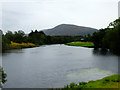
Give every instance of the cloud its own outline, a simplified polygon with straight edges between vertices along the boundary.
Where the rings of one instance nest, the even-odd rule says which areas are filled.
[[[118,17],[120,17],[120,2],[119,0],[118,7]]]
[[[36,29],[40,30],[45,29],[52,28],[57,25],[60,24],[64,23],[69,24],[73,24],[83,26],[87,26],[99,29],[102,28],[106,28],[109,23],[117,18],[117,4],[114,0],[114,3],[113,0],[109,0],[109,3],[108,0],[103,1],[103,0],[81,0],[43,0],[34,0],[34,2],[3,2],[2,5],[2,22],[3,20],[2,27],[3,25],[2,29],[3,29],[5,33],[8,30],[23,30],[27,33],[31,31],[31,29]],[[88,2],[92,1],[91,2],[91,3]]]
[[[64,2],[62,1],[67,2],[74,2],[72,1],[76,2],[80,1],[81,2],[118,2],[120,0],[1,0],[1,2],[47,2],[45,1],[50,2],[57,2],[55,1],[60,2]]]

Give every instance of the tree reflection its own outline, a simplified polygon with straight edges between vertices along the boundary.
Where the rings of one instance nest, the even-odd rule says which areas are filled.
[[[94,48],[93,50],[93,54],[96,55],[110,55],[111,54],[109,50],[110,49],[103,48],[105,49],[99,48]]]

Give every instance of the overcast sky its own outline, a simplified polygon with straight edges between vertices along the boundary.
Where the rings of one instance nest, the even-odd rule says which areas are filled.
[[[22,30],[26,32],[24,33],[28,33],[32,30],[36,30],[35,29],[41,30],[45,29],[52,28],[60,24],[73,24],[81,26],[85,26],[94,28],[98,29],[107,27],[110,22],[113,21],[118,18],[118,1],[120,0],[33,0],[35,1],[31,0],[25,2],[22,0],[12,0],[9,2],[6,1],[8,0],[1,0],[0,7],[3,7],[1,8],[0,9],[0,17],[2,21],[0,24],[3,27],[0,27],[4,32],[4,33],[8,31],[9,30],[13,31]]]

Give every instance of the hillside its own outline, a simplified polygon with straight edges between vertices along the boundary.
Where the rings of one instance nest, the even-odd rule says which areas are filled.
[[[44,30],[43,32],[47,35],[53,36],[51,35],[58,36],[82,36],[90,34],[94,34],[93,33],[98,31],[98,30],[93,28],[80,26],[69,24],[63,24],[59,25],[51,29]]]

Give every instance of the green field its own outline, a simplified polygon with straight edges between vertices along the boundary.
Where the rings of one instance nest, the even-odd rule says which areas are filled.
[[[120,75],[116,74],[115,74],[113,75],[112,75],[105,77],[102,79],[100,79],[95,81],[83,82],[79,82],[79,84],[71,83],[69,83],[71,84],[64,87],[65,88],[120,88]]]
[[[71,43],[67,43],[64,45],[75,46],[88,47],[94,47],[94,43],[92,42],[69,42]]]

